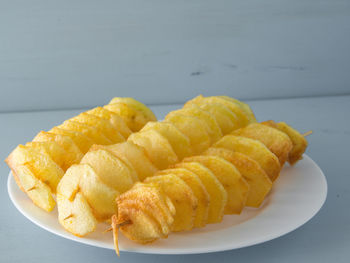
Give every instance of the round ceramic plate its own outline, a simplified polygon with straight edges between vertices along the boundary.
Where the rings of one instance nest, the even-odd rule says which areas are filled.
[[[265,242],[291,232],[311,219],[321,208],[326,198],[327,192],[327,183],[324,175],[321,170],[313,160],[304,154],[304,159],[292,167],[286,165],[283,169],[272,190],[261,207],[257,209],[245,208],[241,215],[235,215],[225,216],[223,222],[216,224],[210,224],[203,228],[185,232],[170,234],[168,238],[160,240],[148,245],[140,245],[132,242],[120,235],[120,251],[159,254],[185,254],[214,252],[235,249]],[[103,233],[109,226],[105,224],[100,224],[96,231],[84,238],[76,237],[65,231],[57,221],[57,209],[51,213],[47,213],[35,206],[23,192],[18,188],[11,174],[8,179],[8,190],[11,200],[19,211],[31,221],[44,229],[62,237],[93,246],[114,249],[111,232]]]

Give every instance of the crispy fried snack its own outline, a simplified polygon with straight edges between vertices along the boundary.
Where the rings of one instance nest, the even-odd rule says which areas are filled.
[[[43,131],[39,132],[35,137],[32,142],[28,142],[25,146],[20,145],[11,153],[5,161],[10,167],[18,185],[29,197],[36,205],[48,212],[54,208],[55,202],[52,195],[56,193],[56,187],[66,170],[74,164],[80,163],[82,157],[84,163],[90,154],[83,158],[93,144],[107,145],[124,142],[131,135],[131,130],[135,131],[141,128],[149,121],[154,121],[155,117],[151,110],[141,103],[133,99],[127,98],[114,98],[113,102],[120,101],[123,105],[123,109],[127,112],[132,112],[132,117],[125,122],[126,118],[112,106],[110,110],[100,107],[82,113],[68,120],[47,132]],[[138,178],[135,171],[131,170],[133,180],[127,186],[128,190]],[[105,166],[105,170],[110,166]]]
[[[281,122],[277,123],[271,120],[268,121],[262,122],[262,124],[275,128],[281,131],[287,135],[290,139],[292,143],[292,149],[289,154],[288,157],[288,161],[291,165],[295,164],[298,160],[302,159],[302,156],[306,149],[308,145],[308,143],[305,137],[313,132],[311,131],[305,134],[301,134],[296,130],[284,122]]]
[[[19,146],[7,159],[18,184],[37,205],[48,211],[52,210],[55,204],[51,194],[57,192],[57,200],[60,224],[68,231],[77,236],[84,236],[94,231],[98,222],[107,221],[111,218],[115,244],[118,254],[118,229],[131,240],[142,243],[152,242],[160,238],[166,238],[170,232],[190,230],[197,227],[204,227],[207,223],[219,223],[225,214],[240,214],[245,206],[259,207],[271,189],[273,182],[278,176],[283,165],[287,160],[292,164],[299,160],[306,148],[305,138],[285,123],[277,123],[271,122],[257,123],[253,113],[248,105],[227,96],[207,97],[199,96],[186,103],[182,109],[169,113],[163,122],[155,122],[154,114],[144,105],[130,98],[115,98],[106,106],[92,109],[69,120],[47,132],[40,132],[33,141],[25,146]]]
[[[163,233],[160,229],[175,231],[187,231],[197,227],[203,227],[209,223],[217,223],[221,221],[224,214],[239,214],[245,206],[259,207],[272,188],[272,181],[268,175],[278,175],[281,168],[278,158],[259,140],[275,145],[281,141],[280,136],[275,136],[275,132],[266,133],[267,138],[253,139],[231,135],[226,135],[212,147],[205,151],[203,155],[187,157],[181,162],[168,169],[157,171],[156,176],[148,177],[142,184],[142,192],[137,195],[132,195],[128,192],[134,192],[137,185],[117,198],[118,212],[111,218],[116,250],[119,256],[118,238],[118,228],[126,236],[137,243],[148,243],[160,238],[166,238],[170,232]],[[147,195],[154,184],[162,190],[157,192],[157,199],[170,199],[175,209],[173,216],[174,221],[167,223],[156,210],[151,208],[157,205],[150,199],[145,200],[141,195]],[[270,169],[264,170],[271,163],[271,159],[276,167],[272,169],[272,174]],[[149,210],[135,208],[135,202],[140,207],[148,206]],[[261,130],[257,125],[257,135]]]
[[[108,200],[111,195],[109,188],[121,194],[130,189],[135,182],[139,179],[145,182],[161,183],[158,179],[167,175],[168,188],[164,188],[170,196],[170,200],[178,200],[173,204],[179,211],[170,230],[175,231],[189,230],[195,227],[200,227],[210,222],[220,221],[224,210],[228,213],[240,213],[244,206],[249,186],[231,163],[219,157],[213,156],[202,156],[204,165],[199,162],[190,164],[187,169],[174,166],[184,159],[204,151],[212,144],[220,139],[223,134],[214,114],[194,104],[168,114],[164,122],[149,122],[138,132],[131,134],[125,142],[109,145],[93,145],[82,159],[81,164],[88,164],[95,173],[95,177],[87,177],[76,175],[72,173],[82,173],[85,169],[74,169],[63,177],[81,178],[79,184],[83,186],[89,186],[92,178],[97,182],[105,184],[106,188],[101,187],[97,189],[106,189],[105,197],[103,191],[99,191],[99,196],[95,195],[97,188],[93,193],[80,191],[83,197],[91,202],[91,196],[101,201],[100,206],[105,210],[89,207],[97,221],[104,221],[112,211],[113,206],[102,202]],[[229,105],[233,108],[239,107],[235,101],[223,100],[224,104],[215,103],[212,109],[224,112],[226,122],[225,127],[242,127],[231,109],[224,105]],[[81,226],[78,231],[66,226],[64,222],[60,221],[65,228],[74,234],[87,234],[93,230],[88,224],[85,233]],[[120,105],[129,100],[118,100],[111,101],[107,108],[117,107],[121,109]],[[213,171],[217,165],[215,163],[225,163],[221,172]],[[142,218],[150,222],[149,216],[143,217],[138,213],[135,218]],[[205,163],[205,159],[214,159],[214,162]],[[212,206],[208,203],[210,194],[212,198]],[[77,214],[83,215],[80,205]],[[105,138],[112,139],[111,135],[105,134]],[[225,178],[225,172],[231,173],[229,177]],[[60,191],[67,187],[60,184]],[[143,116],[148,116],[147,111],[143,111]],[[72,210],[67,214],[76,214]],[[230,203],[226,200],[235,200]],[[242,109],[242,115],[246,114]],[[84,194],[90,194],[90,198]],[[80,220],[83,216],[77,216]],[[66,205],[67,201],[61,203]],[[85,214],[90,215],[87,210]],[[133,207],[132,211],[138,208]],[[137,178],[133,179],[134,174]],[[128,114],[123,117],[127,118]]]
[[[188,156],[181,162],[174,165],[169,164],[167,169],[158,171],[154,176],[145,179],[142,186],[144,196],[151,188],[150,184],[160,187],[162,191],[157,192],[157,199],[170,199],[175,209],[172,223],[166,223],[155,210],[136,209],[128,204],[138,203],[139,207],[154,207],[151,199],[145,200],[137,195],[130,196],[128,191],[134,191],[135,186],[117,198],[117,206],[123,209],[123,213],[113,215],[112,225],[117,255],[119,251],[117,241],[118,229],[129,238],[136,242],[143,243],[152,242],[160,238],[166,238],[170,232],[163,233],[160,229],[169,229],[173,231],[186,231],[196,227],[203,227],[209,223],[217,223],[221,221],[224,214],[239,214],[245,206],[259,207],[272,188],[274,182],[278,177],[285,161],[299,160],[306,147],[305,138],[296,131],[285,124],[281,124],[279,129],[273,122],[257,123],[249,108],[230,99],[221,97],[211,97],[210,99],[199,97],[199,100],[195,99],[184,105],[188,109],[193,109],[193,104],[206,105],[200,109],[210,109],[214,112],[211,102],[215,105],[223,100],[236,103],[237,107],[233,107],[238,113],[238,106],[245,115],[240,119],[246,121],[247,125],[236,125],[234,131],[228,129],[229,125],[217,125],[224,128],[232,134],[227,135],[216,141],[208,132],[210,143],[215,142],[212,146],[203,152],[204,146],[191,151],[197,153],[202,151],[202,155]],[[185,126],[180,129],[188,138],[195,137],[192,133],[196,133],[196,129],[186,129],[185,117],[196,118],[202,121],[201,125],[207,129],[208,125],[198,115],[198,111],[178,111],[168,114],[167,121],[172,120]],[[154,226],[150,228],[149,214]],[[200,140],[194,144],[192,138],[192,145],[200,145]],[[182,121],[177,121],[180,115]],[[139,213],[137,217],[132,215]],[[157,224],[159,229],[155,230]],[[215,121],[217,119],[213,113]],[[205,103],[201,103],[203,99]],[[142,227],[145,223],[146,227]]]

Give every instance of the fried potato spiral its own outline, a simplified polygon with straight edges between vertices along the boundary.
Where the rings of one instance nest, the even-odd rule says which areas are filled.
[[[108,145],[123,142],[129,137],[132,132],[142,128],[147,122],[157,120],[152,111],[143,104],[131,98],[114,98],[109,104],[102,107],[97,107],[82,113],[72,118],[53,128],[49,132],[43,131],[39,132],[32,141],[24,145],[20,145],[9,155],[5,161],[11,169],[14,177],[19,188],[27,194],[34,204],[48,212],[52,211],[55,205],[55,201],[53,196],[56,192],[57,185],[67,169],[81,160],[93,144]]]
[[[294,140],[285,132],[266,124],[252,123],[242,128],[238,129],[223,137],[201,155],[193,156],[184,158],[182,162],[172,166],[167,169],[158,171],[155,176],[146,178],[143,183],[138,183],[130,190],[120,195],[116,200],[118,211],[112,218],[112,225],[116,251],[119,255],[118,240],[118,229],[131,240],[141,243],[152,242],[160,238],[166,238],[170,232],[185,231],[198,227],[204,227],[207,223],[219,223],[225,214],[240,214],[245,206],[259,207],[270,191],[286,160],[290,160],[289,155],[294,153],[305,145],[305,137],[293,129],[293,135],[299,138]],[[147,193],[160,188],[157,192],[157,199],[170,199],[173,205],[168,207],[175,207],[175,213],[168,208],[167,213],[172,215],[172,220],[167,223],[163,220],[160,212],[152,208],[157,205],[153,200],[141,198]],[[147,229],[143,228],[142,216],[134,217],[135,212],[151,215],[147,220]],[[128,204],[137,203],[142,209],[137,210]],[[292,159],[293,160],[301,158],[299,150],[299,156]]]

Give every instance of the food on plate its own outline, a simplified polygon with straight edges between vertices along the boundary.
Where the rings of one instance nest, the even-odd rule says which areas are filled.
[[[223,214],[240,213],[248,200],[250,186],[244,178],[251,179],[252,170],[261,172],[265,177],[264,186],[255,195],[251,194],[249,198],[251,206],[258,206],[271,188],[271,182],[262,168],[256,170],[240,168],[244,173],[244,177],[226,156],[188,156],[190,151],[186,152],[186,147],[191,148],[190,140],[183,131],[190,131],[195,138],[198,131],[189,129],[196,120],[200,125],[191,127],[202,128],[203,133],[207,135],[209,147],[215,140],[209,137],[208,130],[204,127],[211,127],[205,121],[201,109],[194,105],[183,110],[179,110],[169,114],[166,119],[173,120],[179,116],[185,120],[180,124],[184,127],[180,129],[172,122],[167,120],[163,122],[150,122],[138,132],[132,134],[126,142],[109,145],[93,145],[87,155],[86,160],[93,159],[89,163],[104,182],[110,186],[120,181],[114,178],[125,173],[118,171],[119,167],[106,163],[106,157],[102,158],[90,153],[100,151],[109,156],[113,155],[126,163],[128,167],[135,171],[140,180],[148,181],[151,176],[157,176],[170,174],[177,176],[189,186],[197,202],[191,227],[182,228],[175,225],[174,229],[184,230],[203,226],[209,223],[222,221]],[[184,163],[191,162],[187,169],[177,165],[182,157],[186,157]],[[133,182],[123,189],[117,189],[121,194],[132,187]],[[244,160],[248,163],[257,164],[247,156]],[[210,194],[206,187],[211,190],[213,205],[210,205]],[[208,114],[214,121],[217,129],[221,129],[215,122],[215,116]],[[106,175],[110,175],[111,182],[103,179]],[[256,187],[258,180],[252,186]],[[234,154],[239,156],[239,152]],[[211,160],[206,163],[206,159]],[[144,170],[149,170],[145,174]],[[217,137],[221,138],[222,134]],[[251,160],[249,163],[246,159]]]
[[[198,205],[198,201],[194,194],[192,189],[186,182],[176,175],[169,173],[169,174],[154,176],[146,178],[145,183],[152,183],[160,186],[163,191],[170,199],[175,207],[176,213],[174,217],[174,221],[171,225],[171,231],[180,231],[191,230],[194,225],[194,221]]]
[[[153,241],[161,237],[166,237],[170,231],[169,226],[174,220],[175,209],[169,198],[163,194],[161,189],[158,185],[137,183],[132,190],[123,195],[119,196],[117,200],[119,217],[113,215],[112,220],[112,225],[114,237],[114,242],[117,254],[119,255],[118,240],[118,228],[122,231],[125,236],[137,242],[145,244]],[[143,199],[143,202],[138,201]]]
[[[117,253],[119,256],[118,241],[118,227],[122,232],[122,233],[131,239],[140,243],[146,243],[151,242],[161,237],[166,238],[170,231],[169,225],[170,225],[174,222],[175,208],[169,197],[165,195],[161,187],[157,184],[151,184],[136,183],[133,189],[124,194],[120,195],[117,199],[118,209],[118,215],[120,216],[113,215],[112,220],[112,225],[114,236],[114,241]]]
[[[197,199],[197,207],[195,216],[194,221],[194,227],[204,227],[207,223],[209,208],[210,197],[203,183],[196,174],[186,169],[177,167],[179,168],[166,169],[157,172],[156,175],[161,175],[172,174],[176,175],[181,179],[192,189],[193,193]]]
[[[178,158],[174,151],[169,142],[165,137],[155,130],[151,130],[141,131],[133,134],[129,136],[128,141],[129,141],[144,148],[148,156],[153,164],[159,169],[164,169],[170,165],[176,163],[178,160]]]
[[[104,221],[109,219],[116,211],[116,205],[114,201],[117,196],[131,188],[138,179],[136,172],[131,165],[120,159],[106,148],[101,147],[93,148],[86,154],[78,165],[74,165],[69,168],[60,183],[57,189],[57,193],[61,195],[61,202],[58,202],[59,214],[61,218],[60,213],[68,214],[65,210],[72,207],[74,203],[80,203],[72,198],[78,190],[82,199],[87,201],[87,205],[79,205],[79,213],[90,215],[90,209],[95,221]],[[89,227],[85,230],[76,224],[78,219],[74,219],[74,224],[67,225],[66,220],[60,220],[61,225],[67,230],[74,234],[79,233],[79,237],[85,235],[91,232],[94,228]],[[78,217],[84,221],[84,217]],[[74,208],[71,213],[75,214]]]
[[[54,207],[55,203],[51,195],[56,192],[57,185],[64,174],[64,171],[52,160],[48,154],[42,153],[33,147],[20,145],[15,148],[15,149],[7,158],[5,161],[11,167],[13,176],[21,190],[28,194],[29,198],[39,207],[50,213]]]
[[[304,136],[286,124],[269,121],[258,124],[249,105],[225,96],[207,97],[199,96],[185,103],[183,108],[169,113],[164,121],[156,122],[154,114],[143,104],[131,98],[114,98],[107,106],[95,108],[70,119],[47,132],[42,131],[30,142],[25,145],[19,145],[9,156],[6,161],[11,168],[18,185],[32,200],[38,206],[47,211],[51,211],[55,205],[54,195],[57,191],[58,220],[65,229],[75,235],[82,237],[94,231],[98,223],[111,221],[116,248],[118,253],[118,229],[130,239],[143,244],[168,236],[170,232],[185,231],[222,221],[224,214],[240,214],[245,206],[258,208],[267,197],[286,160],[293,164],[301,158],[307,146]]]
[[[68,130],[69,129],[64,129],[57,127],[53,127],[49,132],[56,134],[58,134],[70,137],[79,148],[84,155],[94,143],[94,141],[90,138],[82,133],[78,131]]]
[[[58,200],[59,218],[63,219],[68,217],[67,213],[65,209],[70,207],[69,217],[74,221],[78,220],[77,217],[85,220],[85,215],[92,216],[101,221],[108,220],[117,211],[116,208],[115,198],[120,194],[117,190],[105,184],[100,177],[90,165],[86,164],[76,164],[69,168],[57,187],[57,196],[61,196],[61,203]],[[82,207],[79,205],[78,212],[71,208],[75,206],[74,204],[82,201],[81,199],[76,201],[75,200],[77,193],[80,193],[82,198],[87,201],[89,207],[85,212],[84,210],[87,206]],[[76,226],[80,229],[78,235],[83,236],[91,230],[90,228],[83,230],[76,221]],[[67,219],[65,220],[59,220],[61,224],[65,227],[67,226]],[[92,215],[88,214],[91,208]],[[65,206],[61,208],[61,204],[64,204]],[[73,233],[78,232],[73,229]],[[61,216],[62,213],[67,216]],[[70,226],[71,229],[74,226]]]
[[[97,128],[99,131],[99,133],[105,135],[112,143],[116,143],[125,141],[125,139],[119,132],[111,123],[111,122],[107,120],[91,114],[84,112],[72,118],[71,119],[71,120],[86,124],[87,125]]]
[[[16,179],[17,183],[33,202],[37,206],[48,212],[52,211],[56,203],[53,197],[51,189],[48,185],[44,183],[39,179],[38,179],[32,171],[30,166],[26,164],[20,164],[22,165],[17,165],[15,171],[13,171],[14,175]]]
[[[211,113],[206,111],[202,109],[196,105],[192,105],[175,111],[170,112],[165,118],[165,119],[169,118],[173,115],[180,114],[188,116],[195,117],[203,122],[207,132],[211,140],[211,144],[214,143],[222,137],[222,133],[220,128],[215,118]]]
[[[145,105],[139,101],[135,100],[134,98],[126,97],[114,97],[108,104],[123,103],[134,109],[143,116],[143,118],[147,121],[145,122],[152,121],[156,121],[157,119],[153,112]],[[141,128],[145,125],[143,124]]]
[[[251,122],[256,122],[256,119],[254,114],[249,105],[241,101],[231,97],[227,96],[216,96],[222,99],[224,99],[232,102],[240,106],[245,113],[248,118],[250,121]]]
[[[277,123],[271,120],[269,121],[263,122],[261,123],[270,126],[279,130],[288,135],[291,141],[292,141],[293,146],[288,156],[288,161],[291,165],[295,164],[298,160],[302,159],[302,156],[306,149],[308,145],[308,143],[304,135],[301,134],[296,130],[284,122],[281,122]]]
[[[128,199],[128,193],[133,190],[136,186],[124,193],[122,199],[117,198],[117,205],[124,208],[122,216],[117,213],[113,216],[112,225],[116,249],[118,254],[118,228],[130,239],[140,243],[147,243],[168,236],[168,229],[175,231],[189,230],[195,227],[202,227],[209,223],[216,223],[221,221],[224,214],[239,214],[245,206],[258,208],[271,190],[274,181],[278,176],[282,166],[278,158],[271,150],[275,151],[280,156],[288,156],[292,150],[285,136],[260,126],[250,124],[247,133],[255,135],[255,139],[230,134],[226,135],[201,155],[187,157],[181,162],[159,171],[154,176],[146,178],[143,183],[143,196],[149,189],[148,183],[156,183],[164,189],[158,196],[170,198],[175,207],[174,220],[177,224],[175,228],[173,223],[166,225],[166,221],[159,216],[159,212],[153,210],[152,198],[144,201],[141,195],[132,197],[132,203]],[[148,206],[146,215],[152,215],[152,222],[158,222],[161,227],[155,232],[155,226],[152,230],[142,227],[142,217],[131,219],[128,211],[133,203],[138,203],[138,207]],[[290,149],[287,154],[282,151],[278,151],[278,142]],[[137,210],[134,206],[131,215],[138,212],[142,213],[145,209]],[[138,229],[135,237],[133,233],[127,229]],[[178,227],[178,222],[187,222],[184,226]],[[267,131],[263,139],[261,134],[263,130]],[[176,183],[172,180],[177,180],[183,183]],[[159,229],[166,229],[165,234]],[[207,194],[202,195],[205,188]],[[185,193],[191,197],[189,201]],[[145,238],[152,236],[145,242]],[[167,196],[171,191],[171,197]]]
[[[141,147],[129,141],[127,141],[122,143],[104,146],[102,145],[93,145],[90,150],[101,149],[106,149],[119,158],[123,161],[130,164],[135,170],[139,179],[142,181],[147,177],[151,176],[158,170],[150,160],[146,153],[146,151]]]
[[[71,165],[79,162],[83,156],[83,154],[70,137],[59,134],[49,133],[51,132],[48,132],[42,131],[37,134],[33,140],[33,142],[40,142],[51,141],[55,142],[65,150],[66,160],[68,163],[66,164],[68,167],[64,167],[64,171]]]
[[[259,141],[252,139],[244,137],[232,135],[226,135],[220,140],[212,146],[219,148],[224,148],[238,152],[242,153],[248,156],[259,163],[271,180],[272,182],[276,180],[279,175],[281,168],[279,161],[276,155],[273,154],[264,144]]]
[[[96,144],[100,144],[105,145],[112,144],[112,141],[109,139],[103,134],[95,127],[87,124],[76,121],[70,119],[65,121],[57,127],[63,129],[70,130],[82,133],[83,134],[89,138]]]
[[[202,103],[197,105],[197,106],[206,111],[212,114],[215,118],[221,130],[223,135],[225,135],[229,133],[233,130],[237,129],[241,127],[238,119],[235,113],[231,111],[228,107],[223,104],[217,103]]]
[[[202,152],[208,148],[211,144],[211,140],[209,135],[207,131],[207,127],[205,123],[201,120],[193,116],[184,115],[180,113],[176,113],[174,114],[168,114],[165,119],[166,121],[170,122],[176,126],[185,136],[187,136],[190,142],[192,154],[198,154]]]
[[[180,221],[182,213],[180,213],[171,229],[177,231],[204,226],[205,224],[222,220],[225,206],[229,214],[232,208],[227,205],[228,196],[232,199],[237,198],[236,203],[243,207],[247,194],[242,194],[248,186],[243,179],[236,180],[242,189],[235,196],[231,191],[231,185],[221,184],[223,173],[217,175],[199,162],[191,162],[188,169],[174,166],[182,159],[193,156],[193,141],[202,145],[196,149],[199,154],[207,149],[211,144],[222,137],[221,127],[217,124],[215,116],[195,105],[167,115],[165,122],[149,122],[140,130],[130,135],[126,142],[107,145],[93,145],[85,155],[81,162],[90,165],[102,183],[122,194],[131,188],[134,183],[139,179],[144,181],[155,180],[160,176],[169,175],[168,181],[182,185],[187,185],[187,190],[181,195],[191,195],[193,200],[191,220]],[[224,162],[222,169],[241,177],[235,167],[221,157],[219,161]],[[126,101],[115,100],[110,105],[124,103]],[[168,191],[180,193],[175,186]],[[209,203],[210,193],[213,197],[213,206]],[[224,111],[230,112],[234,116],[230,109],[224,106]],[[235,119],[226,118],[228,122],[238,121]],[[205,137],[205,144],[199,139]],[[89,198],[82,193],[89,204]],[[96,220],[103,221],[101,215]],[[81,180],[90,180],[81,176]],[[129,180],[128,185],[122,180]],[[123,162],[123,166],[115,165]],[[132,174],[136,177],[131,181]],[[218,158],[203,156],[203,158]],[[237,208],[237,214],[242,208]],[[240,127],[234,123],[233,127]],[[77,168],[75,172],[81,172]],[[240,194],[246,197],[238,197]],[[99,194],[103,196],[102,190]],[[192,171],[197,171],[198,175]],[[97,210],[92,207],[92,211]],[[84,185],[83,181],[79,184]],[[206,189],[205,184],[210,191]],[[230,190],[228,195],[226,191]],[[126,171],[130,172],[129,176]]]
[[[237,117],[239,121],[237,122],[239,123],[241,127],[243,127],[249,124],[249,123],[256,122],[254,115],[250,109],[249,106],[242,106],[245,104],[241,103],[237,103],[237,101],[229,100],[229,99],[218,96],[208,97],[203,97],[201,94],[193,99],[187,102],[184,107],[188,107],[191,105],[195,104],[200,105],[204,103],[218,103],[224,105],[230,109]]]
[[[107,185],[120,192],[124,192],[133,186],[134,182],[138,181],[138,177],[134,169],[129,165],[107,150],[101,149],[97,149],[88,152],[83,158],[80,163],[83,164],[89,164],[99,176],[102,181]]]
[[[282,132],[277,129],[258,123],[253,123],[247,126],[236,130],[231,133],[235,135],[251,138],[262,142],[268,149],[278,157],[281,166],[283,166],[285,162],[288,158],[289,154],[293,147],[292,142],[289,137],[289,136]]]
[[[118,115],[117,114],[102,107],[97,107],[87,111],[86,113],[97,116],[110,121],[110,122],[119,133],[126,139],[127,139],[132,132],[123,119]]]
[[[65,149],[58,144],[54,141],[46,141],[40,142],[34,141],[36,142],[29,142],[24,145],[30,147],[37,149],[36,150],[42,154],[50,156],[51,159],[59,166],[65,171],[71,166],[72,162],[72,161],[66,153]]]
[[[91,207],[94,215],[97,219],[102,221],[107,220],[117,211],[116,208],[115,199],[120,193],[114,188],[106,184],[102,179],[95,171],[92,167],[86,164],[80,164],[76,166],[82,167],[83,171],[75,171],[82,176],[79,182],[79,189],[82,194],[86,199],[88,203]]]
[[[257,161],[256,161],[244,154],[223,148],[219,148],[211,147],[203,154],[210,155],[219,156],[232,163],[238,170],[249,185],[249,189],[246,204],[246,206],[255,207],[259,207],[267,195],[270,191],[272,187],[272,183],[270,179]]]
[[[133,105],[129,102],[130,103],[125,102],[115,102],[105,105],[104,108],[117,114],[123,119],[132,132],[134,132],[138,131],[149,121],[156,121],[154,114],[148,115],[150,114],[145,114],[145,111],[141,110],[140,108]]]
[[[55,193],[57,185],[64,174],[63,170],[46,154],[41,153],[33,147],[28,146],[18,145],[15,149],[9,156],[6,160],[9,166],[15,169],[17,165],[25,165],[29,167],[32,172],[36,175],[38,179],[42,181],[48,185],[53,193]]]
[[[167,238],[169,231],[183,231],[190,230],[195,227],[202,227],[209,223],[220,222],[224,213],[228,214],[235,213],[239,213],[246,202],[247,194],[249,187],[238,171],[231,163],[220,157],[216,156],[202,156],[186,157],[183,162],[174,166],[174,168],[158,171],[155,176],[149,177],[142,183],[138,183],[130,190],[119,196],[116,201],[118,208],[117,214],[112,216],[112,225],[116,249],[119,254],[118,241],[118,229],[131,240],[141,243],[148,243],[160,238]],[[169,222],[166,221],[163,214],[159,212],[159,208],[155,208],[157,204],[152,200],[165,199],[169,197],[174,207],[174,212],[168,211],[173,216],[174,220]],[[152,188],[155,184],[163,190],[155,193]],[[152,198],[145,199],[149,191],[153,191]]]
[[[60,182],[57,188],[57,194],[58,220],[61,225],[71,233],[77,236],[83,236],[95,230],[98,222],[89,203],[82,193],[80,186],[80,181],[82,174],[94,173],[91,167],[87,165],[74,165],[68,169],[65,175]]]
[[[131,130],[123,118],[116,112],[111,111],[102,107],[97,107],[86,112],[80,114],[47,131],[42,131],[37,134],[32,142],[28,142],[25,146],[21,145],[16,148],[9,156],[6,161],[11,169],[13,174],[20,189],[27,193],[36,205],[48,212],[52,210],[55,204],[52,194],[56,193],[56,187],[63,175],[71,166],[78,163],[94,144],[101,146],[124,142],[131,135]],[[144,154],[144,148],[137,149],[138,146],[128,143],[116,148],[118,152],[122,152],[123,157],[118,159],[129,173],[132,178],[132,183],[139,180],[137,173],[144,177],[152,174],[157,170]],[[124,109],[137,113],[130,122],[133,126],[135,121],[139,119],[136,115],[142,116],[143,123],[137,123],[140,127],[149,121],[154,121],[155,117],[151,110],[141,103],[129,98],[120,100],[125,102]],[[112,169],[108,160],[103,158],[101,159],[109,164],[98,172],[107,171],[117,171]],[[127,158],[132,158],[134,157],[141,158],[139,162],[135,161],[128,162]],[[120,178],[125,178],[126,175],[119,166]],[[87,161],[88,157],[95,156],[95,153],[88,153],[84,160]],[[118,154],[112,153],[113,158],[118,158]],[[131,168],[131,163],[135,165],[135,169]],[[87,208],[84,204],[80,209]],[[34,186],[28,189],[29,184]],[[97,165],[95,169],[102,168]],[[132,184],[127,186],[130,188]]]
[[[175,165],[174,167],[181,168],[188,170],[197,175],[203,184],[209,195],[208,214],[207,223],[216,223],[221,222],[224,214],[224,208],[226,207],[227,199],[227,193],[224,187],[213,173],[209,169],[198,162],[182,162]]]
[[[223,186],[227,193],[227,201],[226,205],[224,209],[224,214],[240,214],[244,207],[245,206],[249,190],[249,185],[234,165],[223,158],[216,156],[207,156],[203,155],[199,156],[188,157],[184,159],[184,162],[198,162],[208,168],[213,173]]]
[[[133,203],[138,203],[142,206],[142,210],[150,213],[153,217],[159,226],[161,230],[163,237],[165,237],[169,234],[170,230],[168,226],[172,224],[174,220],[173,216],[175,213],[175,208],[171,201],[169,197],[161,193],[162,191],[161,186],[154,184],[148,184],[136,183],[132,190],[131,190],[125,195],[118,197],[118,200],[127,199],[131,198]],[[141,198],[146,202],[139,202],[138,198],[142,197]]]
[[[58,219],[59,223],[68,231],[78,237],[82,237],[89,233],[93,232],[96,228],[98,222],[88,202],[81,192],[77,192],[72,201],[59,194],[57,195],[58,213],[59,214]]]
[[[180,131],[173,123],[164,121],[160,121],[162,122],[149,122],[140,130],[143,131],[150,130],[154,130],[158,132],[166,138],[169,142],[172,147],[178,158],[178,160],[181,160],[186,157],[192,155],[191,149],[190,142],[189,138]]]

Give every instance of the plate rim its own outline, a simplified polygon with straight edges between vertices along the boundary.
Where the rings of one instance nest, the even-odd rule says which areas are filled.
[[[147,249],[139,249],[131,250],[120,248],[121,252],[148,254],[171,255],[201,254],[220,252],[248,247],[264,243],[283,236],[290,233],[299,228],[311,220],[321,209],[325,203],[328,193],[328,186],[326,177],[321,169],[314,160],[304,153],[303,160],[311,162],[312,166],[317,169],[321,180],[324,187],[324,191],[318,207],[302,222],[299,222],[278,232],[275,232],[268,236],[265,235],[248,242],[247,241],[233,247],[231,243],[229,243],[225,246],[221,246],[219,249],[217,248],[201,250],[195,248],[193,251],[188,251],[180,252],[176,250],[170,249],[159,250],[155,251]],[[64,234],[65,232],[61,233],[56,231],[43,224],[33,216],[22,209],[22,208],[15,200],[14,193],[11,185],[15,184],[11,169],[7,179],[7,186],[8,194],[12,203],[21,214],[39,227],[53,234],[69,240],[91,246],[107,249],[113,249],[112,247],[108,247],[103,243],[90,239],[78,237],[68,233]]]

